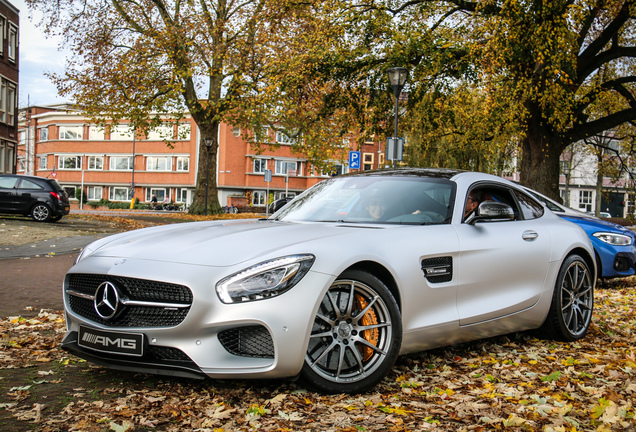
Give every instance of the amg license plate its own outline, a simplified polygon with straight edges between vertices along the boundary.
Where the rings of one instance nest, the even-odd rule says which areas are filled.
[[[79,336],[78,345],[95,350],[117,354],[136,356],[143,356],[143,343],[144,339],[143,334],[105,331],[82,326],[79,327]]]

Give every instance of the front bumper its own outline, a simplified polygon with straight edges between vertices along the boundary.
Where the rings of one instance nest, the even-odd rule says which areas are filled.
[[[224,304],[218,298],[214,289],[216,281],[234,272],[236,268],[220,268],[132,259],[124,260],[106,257],[88,257],[71,269],[65,278],[64,289],[64,300],[67,319],[67,333],[62,344],[63,348],[87,360],[108,367],[130,371],[193,377],[204,375],[215,378],[274,378],[296,376],[302,368],[312,323],[319,302],[334,276],[309,271],[301,281],[289,291],[277,297],[238,304]],[[139,288],[126,286],[128,279],[150,283],[187,286],[192,292],[191,302],[185,316],[168,324],[161,321],[164,314],[174,316],[174,312],[165,307],[158,311],[139,310],[124,305],[124,312],[104,321],[95,314],[93,300],[78,302],[77,296],[69,294],[72,278],[85,276],[90,280],[96,277],[112,281],[122,292],[123,297],[135,299]],[[80,326],[103,331],[139,333],[143,335],[145,353],[140,357],[133,357],[94,349],[78,344]],[[147,290],[157,296],[157,287]],[[94,291],[98,282],[91,282]]]

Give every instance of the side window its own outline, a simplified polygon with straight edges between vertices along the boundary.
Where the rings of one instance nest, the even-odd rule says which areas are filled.
[[[0,189],[11,189],[15,188],[17,183],[18,179],[17,177],[1,177],[0,180]]]
[[[477,206],[486,201],[493,201],[509,205],[513,209],[515,216],[515,220],[521,219],[521,214],[516,201],[511,192],[508,188],[491,186],[489,185],[481,185],[472,189],[467,197],[465,203],[465,219],[473,212],[469,212],[469,210],[477,205]]]
[[[23,179],[20,185],[21,190],[22,189],[44,189],[43,187],[36,183],[29,180]]]
[[[519,191],[514,190],[514,192],[519,203],[520,208],[524,218],[526,220],[539,218],[543,215],[544,211],[542,206],[527,195]]]

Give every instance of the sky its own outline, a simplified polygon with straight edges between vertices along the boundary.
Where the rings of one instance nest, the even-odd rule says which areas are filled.
[[[64,55],[58,50],[59,40],[47,39],[42,31],[36,25],[38,19],[31,19],[31,13],[23,0],[7,0],[20,10],[20,39],[19,53],[20,57],[19,86],[19,106],[24,107],[31,105],[46,105],[69,101],[58,96],[56,87],[43,73],[48,72],[62,72],[64,64]]]

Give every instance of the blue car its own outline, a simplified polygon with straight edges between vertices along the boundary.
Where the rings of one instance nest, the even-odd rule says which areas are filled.
[[[587,234],[591,240],[596,254],[597,273],[600,278],[611,278],[631,276],[636,274],[636,233],[631,230],[620,225],[591,216],[589,216],[582,212],[565,207],[531,189],[525,188],[528,192],[541,201],[553,212],[563,218],[580,226]]]

